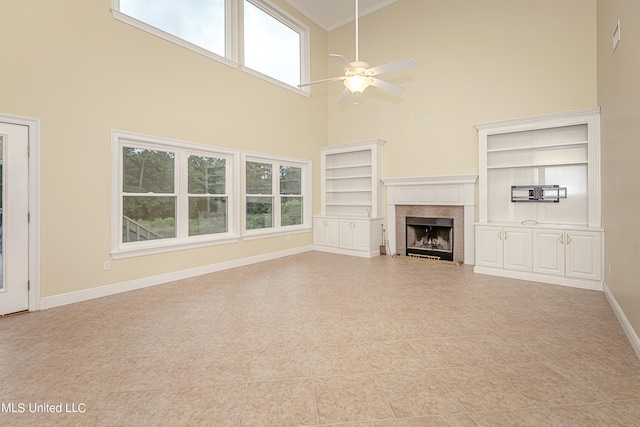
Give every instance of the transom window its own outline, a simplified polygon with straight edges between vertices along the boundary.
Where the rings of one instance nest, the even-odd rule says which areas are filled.
[[[112,0],[112,12],[115,18],[162,38],[209,57],[235,67],[239,66],[238,47],[242,44],[244,54],[241,59],[242,70],[271,82],[300,93],[309,93],[309,87],[301,89],[296,85],[309,80],[309,29],[298,21],[267,0]],[[243,30],[242,38],[238,31],[238,8],[242,8]]]
[[[151,253],[183,247],[192,247],[228,241],[238,237],[238,226],[236,218],[238,196],[236,192],[238,155],[237,151],[113,131],[114,176],[112,229],[114,234],[112,251],[115,257]]]
[[[310,178],[310,162],[298,159],[284,158],[254,154],[246,154],[245,159],[245,196],[244,201],[245,223],[245,235],[249,236],[258,234],[284,232],[299,229],[308,229],[310,225],[310,205],[311,201]]]

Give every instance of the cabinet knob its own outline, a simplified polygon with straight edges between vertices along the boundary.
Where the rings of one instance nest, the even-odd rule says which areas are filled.
[[[571,238],[569,234],[567,234],[567,244],[570,244],[572,239]]]
[[[564,233],[563,233],[561,234],[560,234],[559,238],[559,242],[562,244],[564,244]]]
[[[504,234],[504,240],[507,240],[508,236],[508,234],[505,229]]]
[[[499,240],[502,240],[502,230],[499,231],[497,236]]]

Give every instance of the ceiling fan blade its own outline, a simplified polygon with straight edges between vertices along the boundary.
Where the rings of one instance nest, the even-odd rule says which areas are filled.
[[[346,88],[345,88],[340,96],[337,101],[338,104],[341,103],[345,102],[349,96],[351,92]]]
[[[339,63],[345,70],[348,70],[355,71],[355,69],[342,55],[334,54],[329,54],[329,56]]]
[[[371,86],[373,86],[393,94],[399,94],[403,92],[404,88],[387,82],[371,76]]]
[[[310,82],[304,83],[299,84],[298,87],[302,87],[311,85],[319,83],[335,81],[344,80],[346,79],[346,76],[338,76],[340,77],[335,77],[324,79],[314,81]]]
[[[372,75],[379,75],[381,74],[416,65],[416,61],[412,58],[407,59],[390,63],[370,68],[367,70],[367,74]]]

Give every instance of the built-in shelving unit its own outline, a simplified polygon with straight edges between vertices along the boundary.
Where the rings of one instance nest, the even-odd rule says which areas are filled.
[[[382,216],[382,185],[380,178],[382,167],[382,148],[385,142],[381,140],[369,140],[323,147],[321,147],[321,171],[322,215],[314,217],[314,245],[316,249],[367,257],[378,255],[381,238],[376,235],[381,234]]]
[[[602,262],[603,230],[601,226],[599,107],[555,114],[475,125],[479,133],[479,220],[476,226],[476,272],[596,289],[602,289]],[[534,191],[540,191],[557,185],[562,191],[553,203],[541,199],[520,203],[512,190],[530,187]]]

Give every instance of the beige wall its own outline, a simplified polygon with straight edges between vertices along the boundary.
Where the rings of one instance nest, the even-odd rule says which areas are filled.
[[[111,271],[103,272],[103,262],[110,259],[110,130],[116,129],[211,145],[319,160],[319,146],[326,144],[326,97],[307,98],[153,36],[114,19],[110,11],[111,0],[3,1],[0,34],[1,81],[0,113],[41,119],[41,296],[45,297],[277,251],[311,245],[311,233],[292,235],[290,241],[282,237],[113,261]],[[321,77],[326,71],[326,32],[312,26],[313,76]],[[298,16],[283,0],[275,1],[294,16]],[[314,171],[314,187],[318,182],[318,171]]]
[[[598,0],[598,100],[601,107],[603,218],[606,239],[605,258],[606,284],[618,302],[637,334],[640,333],[640,287],[636,265],[640,256],[640,247],[638,227],[638,214],[640,203],[637,191],[640,186],[640,174],[638,168],[640,159],[640,2],[633,0]],[[612,35],[619,18],[621,23],[621,40],[616,51],[612,52]]]
[[[386,95],[374,88],[366,91],[357,106],[350,103],[335,105],[343,87],[338,83],[331,85],[329,100],[329,144],[372,138],[386,139],[384,177],[396,177],[477,173],[477,133],[472,124],[596,106],[596,0],[454,0],[398,0],[395,4],[360,19],[360,58],[372,66],[411,57],[419,63],[416,67],[388,74],[383,78],[407,88],[401,96]],[[329,52],[341,54],[354,61],[354,27],[351,23],[329,34]],[[341,70],[330,61],[329,71],[332,76]]]

